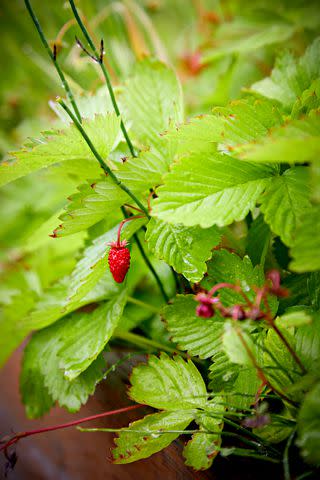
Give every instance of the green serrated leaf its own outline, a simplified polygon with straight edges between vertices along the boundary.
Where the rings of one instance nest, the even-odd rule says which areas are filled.
[[[312,323],[312,316],[305,311],[303,310],[298,310],[296,311],[289,311],[280,317],[279,318],[279,323],[283,328],[300,327],[304,325],[308,325]]]
[[[290,119],[282,126],[273,129],[265,136],[254,142],[249,142],[245,145],[235,148],[235,155],[244,160],[260,163],[287,163],[291,164],[296,163],[314,162],[314,165],[317,165],[320,149],[320,141],[319,137],[320,127],[320,119],[319,110],[315,110],[310,113],[308,117],[304,117],[300,119]]]
[[[63,369],[60,369],[58,353],[63,343],[63,321],[62,321],[53,326],[34,334],[25,350],[23,362],[23,367],[20,384],[23,402],[26,406],[27,414],[32,418],[43,415],[51,406],[55,401],[72,412],[78,411],[82,404],[86,402],[89,395],[94,393],[96,384],[102,379],[105,362],[102,356],[93,361],[89,368],[73,381],[70,381],[65,378]]]
[[[179,83],[173,71],[158,61],[149,58],[137,64],[134,72],[131,78],[127,82],[121,95],[120,100],[123,106],[122,111],[123,115],[127,122],[132,123],[131,130],[140,142],[157,150],[161,141],[160,134],[166,130],[171,122],[176,123],[181,122],[183,118],[182,91]]]
[[[239,284],[248,297],[252,300],[255,298],[255,293],[252,287],[257,286],[262,286],[264,282],[264,273],[260,266],[253,267],[252,263],[247,255],[243,259],[239,256],[226,250],[218,250],[213,252],[212,260],[208,264],[208,276],[202,281],[201,285],[208,290],[213,287],[213,285],[223,282],[235,284]],[[232,289],[225,288],[218,292],[223,304],[230,306],[235,304],[244,302],[243,297]]]
[[[200,281],[207,269],[205,262],[211,258],[211,249],[219,243],[220,235],[216,227],[212,227],[209,229],[203,229],[196,227],[187,228],[179,224],[175,225],[164,222],[160,220],[151,219],[147,226],[146,239],[150,249],[157,257],[164,260],[175,269],[176,273],[182,273],[189,281],[194,282]]]
[[[192,118],[189,122],[169,131],[166,137],[170,143],[172,150],[178,155],[203,152],[203,154],[207,154],[216,150],[218,144],[221,151],[241,151],[243,145],[249,142],[255,141],[268,135],[271,129],[280,126],[283,122],[282,115],[273,103],[265,99],[259,99],[249,98],[247,99],[235,100],[225,107],[215,107],[213,110],[213,115],[203,115]]]
[[[211,152],[206,155],[196,154],[185,157],[173,165],[171,172],[164,178],[164,185],[157,190],[159,197],[153,203],[152,215],[171,223],[181,223],[187,226],[199,225],[206,229],[214,224],[221,226],[227,225],[237,220],[242,220],[255,205],[257,200],[268,184],[273,171],[267,166],[261,167],[234,159],[229,156]]]
[[[219,318],[204,319],[197,316],[195,312],[196,308],[196,303],[193,295],[177,295],[173,304],[165,307],[162,312],[173,341],[176,342],[181,350],[187,350],[190,355],[198,356],[201,358],[208,358],[215,354],[220,349],[221,345],[223,329],[223,321]]]
[[[264,215],[264,219],[270,226],[272,231],[279,236],[284,243],[289,246],[293,244],[298,221],[307,211],[311,205],[309,201],[311,191],[308,187],[309,179],[309,173],[307,167],[295,167],[285,171],[283,175],[275,178],[261,197],[261,204],[260,208]]]
[[[3,185],[37,170],[68,160],[78,160],[80,161],[87,160],[87,176],[96,176],[100,174],[101,170],[89,147],[75,126],[71,125],[69,128],[62,131],[54,131],[42,139],[30,149],[25,148],[17,152],[14,152],[15,160],[0,163],[0,185]],[[94,120],[86,120],[84,123],[84,128],[100,155],[106,160],[108,156],[115,144],[119,135],[120,127],[120,118],[113,114],[95,116]]]
[[[65,369],[65,376],[68,380],[72,380],[79,376],[93,361],[101,352],[111,337],[121,317],[127,298],[127,293],[124,289],[120,294],[97,308],[92,313],[79,316],[76,321],[65,321],[63,332],[64,339],[64,343],[58,354],[60,361],[60,368]]]
[[[121,432],[115,440],[116,448],[112,451],[113,455],[114,463],[119,464],[126,464],[148,457],[157,452],[165,448],[172,443],[189,424],[194,419],[194,414],[183,409],[182,411],[162,412],[149,415],[140,420],[130,423],[129,428]],[[177,433],[166,433],[167,430],[177,430]]]
[[[206,388],[203,380],[199,372],[191,360],[184,361],[181,357],[177,356],[171,359],[167,354],[162,353],[160,358],[153,356],[149,357],[147,364],[135,367],[132,372],[131,379],[130,397],[136,402],[149,405],[155,408],[173,411],[178,409],[185,410],[200,407],[206,404]]]
[[[298,415],[298,438],[297,443],[300,448],[300,452],[303,458],[309,463],[316,466],[320,466],[320,440],[319,436],[320,424],[320,383],[317,383],[314,387],[305,397]]]
[[[106,217],[113,217],[116,223],[120,214],[119,209],[125,202],[129,200],[129,196],[122,190],[110,181],[104,180],[98,180],[90,183],[83,184],[78,187],[78,193],[73,194],[68,198],[69,202],[65,208],[65,211],[60,213],[59,218],[60,224],[57,228],[58,219],[54,225],[55,229],[50,232],[56,237],[61,237],[79,232],[85,230]]]
[[[199,433],[192,434],[192,439],[184,446],[183,453],[185,460],[186,465],[196,470],[205,470],[211,467],[214,459],[219,452],[219,448],[221,443],[221,436],[214,434],[209,434],[200,430]]]
[[[233,321],[226,321],[224,325],[224,331],[222,343],[225,352],[228,356],[231,362],[241,365],[250,366],[250,367],[254,366],[252,358],[248,352],[249,349],[252,353],[255,359],[256,357],[256,350],[254,342],[250,335],[245,328],[237,324]]]
[[[277,100],[285,106],[288,110],[292,108],[297,98],[301,96],[304,91],[310,86],[311,82],[320,76],[320,69],[318,60],[320,52],[320,38],[317,38],[307,49],[304,55],[298,61],[289,53],[285,53],[278,58],[275,66],[270,76],[252,85],[251,89],[266,97]]]
[[[300,218],[300,224],[295,233],[295,237],[292,243],[290,252],[293,259],[289,266],[291,270],[298,272],[306,272],[315,271],[320,269],[320,258],[319,254],[320,248],[320,206],[317,205],[312,207],[312,208],[304,213],[303,218]]]

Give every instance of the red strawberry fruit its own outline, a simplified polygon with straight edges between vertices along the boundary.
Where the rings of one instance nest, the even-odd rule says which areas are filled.
[[[127,240],[117,241],[109,243],[110,247],[111,246],[108,257],[108,262],[110,270],[114,279],[118,283],[122,283],[124,280],[130,266],[130,252],[127,246]]]

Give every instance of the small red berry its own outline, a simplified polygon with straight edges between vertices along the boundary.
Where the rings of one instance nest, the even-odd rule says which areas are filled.
[[[127,241],[125,240],[120,242],[111,242],[109,245],[111,246],[108,257],[108,262],[111,273],[114,279],[118,283],[122,283],[124,280],[130,266],[130,252],[127,246]]]
[[[211,305],[207,304],[201,304],[197,306],[196,311],[196,315],[200,317],[207,318],[212,318],[214,315],[214,311]]]

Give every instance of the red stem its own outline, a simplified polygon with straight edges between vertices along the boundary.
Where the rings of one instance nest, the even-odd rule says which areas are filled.
[[[3,445],[0,448],[0,452],[5,451],[11,446],[17,443],[20,439],[28,437],[34,435],[49,432],[74,426],[93,420],[122,413],[139,408],[145,405],[139,404],[125,407],[115,410],[105,412],[91,416],[76,420],[62,424],[57,425],[40,429],[23,432],[18,433],[15,435]]]
[[[208,294],[212,296],[215,292],[223,288],[228,288],[233,290],[241,295],[245,300],[248,306],[250,306],[252,303],[246,295],[242,290],[240,286],[225,282],[223,282],[215,285],[208,293]]]
[[[117,247],[120,247],[120,237],[122,228],[124,224],[132,220],[140,218],[142,218],[146,215],[134,215],[136,216],[132,216],[125,219],[120,223],[117,236]]]

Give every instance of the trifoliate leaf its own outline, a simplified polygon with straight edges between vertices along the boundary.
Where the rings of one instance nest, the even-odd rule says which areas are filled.
[[[112,451],[113,455],[114,463],[119,464],[124,464],[133,462],[148,457],[157,452],[165,448],[169,445],[178,437],[194,418],[194,414],[187,410],[180,410],[182,411],[162,412],[149,415],[140,420],[130,423],[129,428],[123,430],[115,440],[116,448]],[[166,433],[166,431],[176,431],[176,433]]]
[[[175,269],[176,273],[182,273],[189,281],[194,282],[200,281],[207,269],[205,262],[211,258],[211,249],[219,243],[220,235],[216,227],[212,227],[209,229],[203,229],[196,227],[185,227],[179,224],[175,225],[164,222],[160,220],[151,219],[147,226],[146,238],[150,250],[159,258],[164,260]]]
[[[146,404],[155,408],[168,410],[172,411],[177,410],[185,410],[200,407],[206,404],[206,388],[203,380],[199,372],[191,360],[185,361],[179,355],[171,359],[167,354],[162,353],[160,358],[153,356],[149,357],[147,364],[134,367],[131,377],[130,397],[138,403]]]

